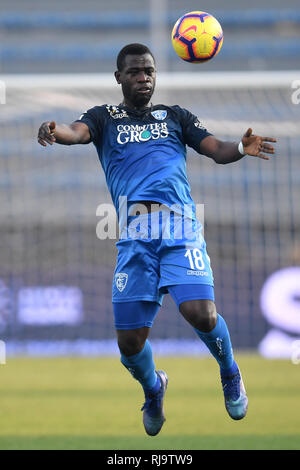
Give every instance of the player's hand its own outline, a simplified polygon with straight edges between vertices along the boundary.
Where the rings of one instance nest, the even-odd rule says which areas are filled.
[[[55,129],[57,124],[53,121],[49,122],[45,122],[40,126],[38,134],[38,142],[43,146],[47,146],[47,144],[53,145],[53,144],[56,140],[54,136]]]
[[[252,134],[252,130],[253,129],[249,128],[244,135],[242,139],[242,143],[244,148],[245,153],[249,155],[258,157],[269,161],[269,157],[265,154],[274,154],[275,152],[274,147],[266,142],[277,142],[276,138],[256,136]]]

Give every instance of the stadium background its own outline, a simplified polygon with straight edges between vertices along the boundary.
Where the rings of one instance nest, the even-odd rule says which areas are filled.
[[[39,125],[49,119],[68,123],[76,119],[85,109],[104,102],[118,104],[120,96],[117,88],[100,89],[82,86],[81,74],[111,74],[112,84],[116,56],[123,44],[141,42],[150,45],[158,59],[158,73],[213,73],[219,84],[212,88],[158,87],[153,102],[177,103],[195,113],[219,137],[237,141],[249,124],[255,131],[278,138],[276,157],[267,162],[249,158],[232,165],[220,166],[188,150],[188,171],[195,203],[205,203],[205,234],[215,276],[217,308],[228,321],[234,347],[256,351],[272,326],[262,314],[261,292],[265,282],[272,273],[290,266],[299,267],[299,178],[300,172],[299,105],[292,102],[292,80],[300,79],[300,72],[291,74],[291,80],[280,83],[280,73],[299,69],[300,39],[300,9],[297,1],[271,2],[252,1],[251,6],[235,1],[213,1],[207,2],[181,1],[82,1],[52,0],[50,10],[48,2],[2,0],[0,7],[0,78],[6,85],[6,103],[0,106],[1,199],[0,302],[0,337],[6,342],[8,354],[104,354],[116,352],[111,302],[111,287],[116,251],[113,241],[96,238],[97,206],[110,200],[94,146],[41,148],[35,139]],[[224,28],[224,43],[221,53],[210,63],[201,66],[187,64],[177,58],[171,47],[169,36],[173,23],[182,13],[200,8],[215,15]],[[201,353],[201,347],[192,329],[182,320],[170,298],[167,295],[150,337],[157,342],[156,352]],[[258,71],[265,85],[227,86],[233,76],[225,73],[244,71],[241,79],[250,82],[252,74]],[[300,333],[299,320],[279,329],[293,341]],[[295,309],[299,312],[299,291],[293,293]],[[31,74],[42,74],[45,83]],[[72,74],[67,80],[58,74]]]

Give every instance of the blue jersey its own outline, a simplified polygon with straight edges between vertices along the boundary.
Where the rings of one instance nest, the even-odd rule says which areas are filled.
[[[164,204],[169,207],[176,205],[182,208],[186,205],[194,207],[186,172],[186,144],[199,152],[201,140],[210,135],[201,124],[198,118],[188,111],[178,106],[167,106],[160,104],[139,111],[133,110],[121,105],[109,105],[95,106],[83,114],[78,121],[83,122],[89,127],[91,139],[97,150],[99,158],[105,174],[107,185],[119,217],[119,196],[126,196],[129,203],[139,201],[153,201]]]

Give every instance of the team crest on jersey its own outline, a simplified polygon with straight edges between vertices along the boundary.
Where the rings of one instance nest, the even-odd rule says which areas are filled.
[[[157,120],[164,120],[167,116],[167,111],[165,110],[156,110],[151,112],[152,116]]]
[[[120,119],[128,116],[127,112],[123,109],[118,109],[120,108],[114,105],[107,105],[106,108],[110,115],[113,119]]]
[[[116,287],[117,287],[120,292],[121,292],[125,289],[128,279],[128,274],[126,273],[117,273],[115,276]]]

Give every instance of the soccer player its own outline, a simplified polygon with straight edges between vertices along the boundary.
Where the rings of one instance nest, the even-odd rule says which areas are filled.
[[[111,196],[119,218],[120,228],[120,239],[117,243],[118,255],[113,284],[113,309],[121,362],[141,385],[144,391],[143,421],[146,432],[151,436],[158,434],[165,420],[163,401],[168,382],[166,373],[156,369],[148,336],[164,294],[170,293],[183,317],[187,320],[218,362],[227,412],[236,421],[246,416],[248,401],[240,371],[235,361],[228,329],[224,318],[218,313],[215,305],[213,276],[200,224],[195,215],[195,208],[186,174],[186,144],[219,164],[235,162],[247,155],[269,160],[268,154],[274,154],[274,146],[267,142],[276,142],[276,139],[253,135],[251,128],[246,131],[239,144],[221,141],[209,133],[192,113],[178,106],[154,105],[150,102],[155,86],[156,75],[155,60],[150,50],[142,44],[129,44],[122,49],[117,58],[116,82],[122,87],[123,99],[121,104],[96,106],[88,110],[77,120],[69,125],[44,122],[39,128],[38,141],[42,146],[55,143],[68,145],[93,143],[97,150]],[[173,217],[167,231],[165,213],[172,210]]]

